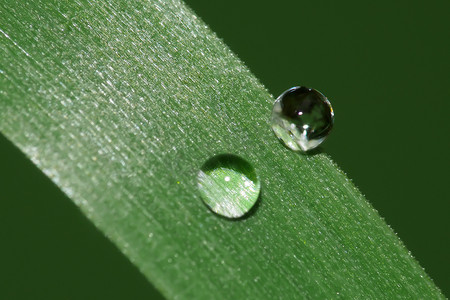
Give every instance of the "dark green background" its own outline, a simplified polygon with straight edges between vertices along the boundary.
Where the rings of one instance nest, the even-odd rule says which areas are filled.
[[[450,295],[450,253],[448,176],[450,89],[450,38],[450,1],[378,1],[373,3],[353,1],[227,1],[188,0],[189,4],[196,12],[250,68],[275,97],[291,86],[304,85],[318,89],[330,98],[336,113],[335,126],[329,139],[322,147],[340,166],[361,190],[399,236],[446,295]],[[86,220],[72,203],[4,138],[0,136],[0,299],[138,299],[160,297],[127,259]]]

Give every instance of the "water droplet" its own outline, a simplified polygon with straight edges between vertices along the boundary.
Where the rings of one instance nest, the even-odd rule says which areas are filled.
[[[253,207],[257,200],[260,192],[260,181],[253,166],[243,159],[235,155],[227,154],[221,154],[210,159],[204,164],[198,174],[198,187],[203,201],[212,211],[222,216],[229,218],[238,218],[243,216]]]
[[[295,87],[286,91],[279,96],[275,102],[272,113],[272,128],[277,137],[289,148],[295,151],[307,151],[315,148],[325,140],[329,133],[333,125],[334,115],[331,105],[327,98],[317,90],[304,87]]]

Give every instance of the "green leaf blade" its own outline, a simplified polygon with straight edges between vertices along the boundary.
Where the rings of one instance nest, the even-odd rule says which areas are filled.
[[[107,3],[82,1],[68,3],[31,1],[27,3],[1,3],[1,68],[0,131],[12,141],[79,206],[82,210],[120,249],[168,299],[319,298],[341,297],[351,298],[391,298],[396,296],[434,298],[444,297],[361,194],[325,154],[302,156],[287,150],[276,139],[270,129],[270,112],[273,99],[259,82],[216,36],[179,1],[132,2],[118,0]],[[241,221],[228,221],[214,215],[204,206],[197,191],[196,176],[201,165],[209,158],[220,153],[231,153],[244,157],[257,169],[262,185],[261,202],[254,214]]]

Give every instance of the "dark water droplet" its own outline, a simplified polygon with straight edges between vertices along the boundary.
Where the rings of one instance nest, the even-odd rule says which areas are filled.
[[[272,128],[277,137],[289,148],[295,151],[306,151],[314,149],[325,140],[333,126],[334,117],[334,113],[330,103],[326,97],[317,90],[304,87],[295,87],[286,91],[278,97],[274,105],[272,113]]]
[[[203,201],[212,211],[222,216],[229,218],[238,218],[244,216],[257,202],[260,191],[260,181],[253,166],[245,160],[235,155],[227,154],[222,154],[209,159],[202,167],[198,174],[198,187]]]

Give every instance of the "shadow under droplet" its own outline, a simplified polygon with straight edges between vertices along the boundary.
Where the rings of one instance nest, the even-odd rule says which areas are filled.
[[[300,155],[304,155],[310,157],[317,156],[315,155],[322,154],[323,152],[323,148],[320,146],[316,148],[308,151],[306,152],[299,152]]]

